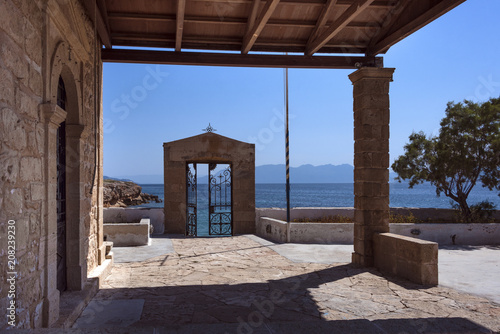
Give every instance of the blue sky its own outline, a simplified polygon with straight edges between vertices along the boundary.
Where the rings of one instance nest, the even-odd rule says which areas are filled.
[[[283,119],[284,102],[283,91],[283,69],[278,69],[120,64],[106,64],[104,68],[103,102],[104,114],[104,174],[115,177],[137,175],[163,174],[163,154],[162,143],[200,134],[210,122],[220,135],[256,144],[256,165],[285,163]],[[469,0],[391,48],[384,57],[384,66],[396,68],[390,90],[391,105],[390,142],[391,164],[403,151],[403,147],[412,131],[423,131],[428,134],[437,134],[447,101],[461,101],[465,98],[481,101],[500,96],[500,0]],[[290,69],[289,74],[290,141],[290,166],[353,163],[353,132],[352,85],[347,76],[353,70],[308,70]]]

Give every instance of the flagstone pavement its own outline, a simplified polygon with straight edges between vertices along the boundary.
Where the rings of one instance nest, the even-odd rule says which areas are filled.
[[[444,287],[427,287],[384,276],[375,270],[357,267],[347,263],[318,263],[294,262],[276,252],[271,245],[254,236],[241,236],[221,238],[187,238],[179,236],[169,236],[174,248],[165,247],[163,254],[147,259],[123,260],[124,255],[118,254],[111,275],[72,328],[98,332],[113,332],[113,328],[142,333],[500,333],[500,306],[485,299]],[[140,256],[129,249],[128,254]]]

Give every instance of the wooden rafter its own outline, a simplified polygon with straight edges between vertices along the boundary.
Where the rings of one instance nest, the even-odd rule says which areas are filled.
[[[327,0],[327,2],[323,8],[321,13],[318,19],[314,29],[310,36],[308,41],[307,44],[309,44],[313,42],[318,36],[321,28],[327,23],[328,15],[333,6],[336,4],[337,0]]]
[[[305,55],[309,56],[313,54],[326,44],[365,9],[375,0],[357,0],[334,22],[318,37],[306,45],[305,51]]]
[[[138,63],[161,64],[190,65],[225,66],[280,68],[286,67],[293,68],[314,68],[337,69],[353,69],[358,66],[369,65],[382,67],[383,63],[382,58],[353,57],[333,56],[293,56],[250,54],[209,53],[187,52],[157,51],[148,50],[103,49],[101,57],[104,62]]]
[[[388,13],[383,21],[383,25],[372,38],[367,48],[367,52],[369,55],[373,55],[371,50],[374,48],[376,43],[382,38],[392,29],[393,29],[401,15],[404,11],[406,7],[410,4],[412,0],[399,0],[398,4],[392,9]]]
[[[151,47],[172,49],[179,53],[185,50],[239,51],[244,54],[255,52],[304,53],[308,57],[316,53],[333,54],[358,54],[370,57],[386,52],[391,45],[438,17],[465,0],[200,0],[193,0],[189,3],[185,0],[167,1],[151,0],[151,5],[138,1],[94,0],[81,0],[86,4],[89,15],[97,13],[94,18],[102,40],[106,40],[106,29],[111,43],[105,44],[147,48]],[[101,25],[106,28],[103,34]],[[223,14],[218,12],[223,8]]]
[[[98,7],[97,0],[84,0],[83,3],[91,21],[96,25],[97,31],[102,42],[106,48],[111,48],[110,30],[106,23],[106,22],[101,13],[101,9]]]
[[[247,33],[251,30],[255,23],[256,17],[257,19],[258,11],[260,6],[261,0],[254,0],[253,4],[252,5],[252,9],[249,17],[247,21],[247,26],[246,33]]]
[[[183,36],[184,17],[185,11],[185,5],[186,1],[184,0],[178,0],[177,2],[176,23],[176,35],[175,50],[177,51],[181,51],[182,40]]]
[[[251,29],[248,31],[243,39],[242,47],[241,52],[246,55],[250,50],[260,34],[269,19],[279,3],[280,0],[267,0],[267,1],[261,13]]]
[[[385,51],[398,42],[421,28],[457,6],[466,1],[467,0],[442,0],[436,4],[437,1],[431,1],[435,5],[430,8],[426,8],[422,9],[422,4],[418,1],[414,1],[404,9],[400,16],[404,14],[408,15],[408,13],[416,13],[412,20],[400,27],[391,27],[394,28],[387,32],[386,36],[382,36],[380,40],[376,44],[370,48],[369,53],[375,55]]]
[[[111,34],[109,20],[107,9],[106,2],[105,0],[97,0],[97,4],[101,14],[103,18],[104,23],[109,37]]]

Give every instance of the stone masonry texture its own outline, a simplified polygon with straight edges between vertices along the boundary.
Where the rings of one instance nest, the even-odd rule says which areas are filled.
[[[0,267],[2,280],[0,284],[0,309],[5,310],[9,304],[8,292],[9,288],[4,278],[7,272],[16,271],[16,328],[35,328],[51,325],[59,315],[59,291],[55,289],[56,273],[54,266],[56,260],[55,247],[56,240],[54,219],[56,210],[54,181],[55,133],[59,122],[65,120],[69,130],[73,126],[77,131],[68,130],[67,145],[68,196],[72,197],[67,209],[71,222],[77,222],[67,228],[78,232],[69,237],[75,251],[68,250],[70,271],[68,275],[69,288],[80,289],[88,273],[98,266],[98,254],[99,242],[98,227],[100,223],[99,208],[102,172],[99,168],[102,164],[95,157],[103,142],[94,134],[99,131],[100,107],[100,84],[96,84],[95,72],[101,75],[100,53],[95,47],[94,29],[79,1],[6,0],[0,2]],[[9,221],[15,222],[16,239],[15,270],[8,269],[7,237]],[[64,80],[68,95],[67,113],[55,111],[57,84],[60,75]],[[0,331],[8,327],[3,310],[0,319]],[[98,169],[94,180],[94,170],[97,165]],[[51,107],[53,112],[44,112]]]

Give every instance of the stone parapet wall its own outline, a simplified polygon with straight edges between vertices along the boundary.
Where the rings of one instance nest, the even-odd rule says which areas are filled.
[[[152,226],[153,226],[153,234],[164,234],[164,208],[149,208],[131,207],[129,208],[103,208],[103,217],[104,223],[128,223],[130,222],[139,221],[143,218],[149,218]]]
[[[390,209],[390,214],[395,215],[401,215],[406,216],[411,214],[417,219],[425,222],[430,219],[436,222],[446,222],[455,221],[457,217],[456,211],[452,209],[428,208],[406,208],[394,207]],[[349,218],[354,218],[354,207],[297,207],[291,209],[291,220],[307,218],[314,219],[331,216],[341,216]],[[282,208],[256,208],[256,222],[261,217],[268,217],[282,220],[286,220],[286,209]],[[500,220],[500,210],[493,210],[492,218]]]
[[[500,245],[500,223],[487,224],[430,223],[407,224],[389,224],[390,233],[439,243],[439,245]],[[290,242],[295,243],[328,244],[353,244],[354,223],[291,223]],[[256,235],[272,241],[282,243],[286,242],[286,211],[282,209],[256,209]],[[293,208],[291,212],[292,220],[307,217],[319,218],[330,215],[340,215],[348,217],[353,217],[354,208]],[[445,208],[440,213],[438,209],[404,209],[418,212],[416,216],[424,212],[436,212],[444,219],[454,214]]]
[[[436,243],[398,235],[391,233],[381,233],[374,236],[374,266],[382,272],[388,274],[404,278],[416,283],[424,285],[438,285],[438,244]]]
[[[142,246],[150,244],[150,219],[146,218],[142,218],[139,223],[126,223],[104,224],[103,229],[105,241],[113,242],[113,247],[121,247]]]

